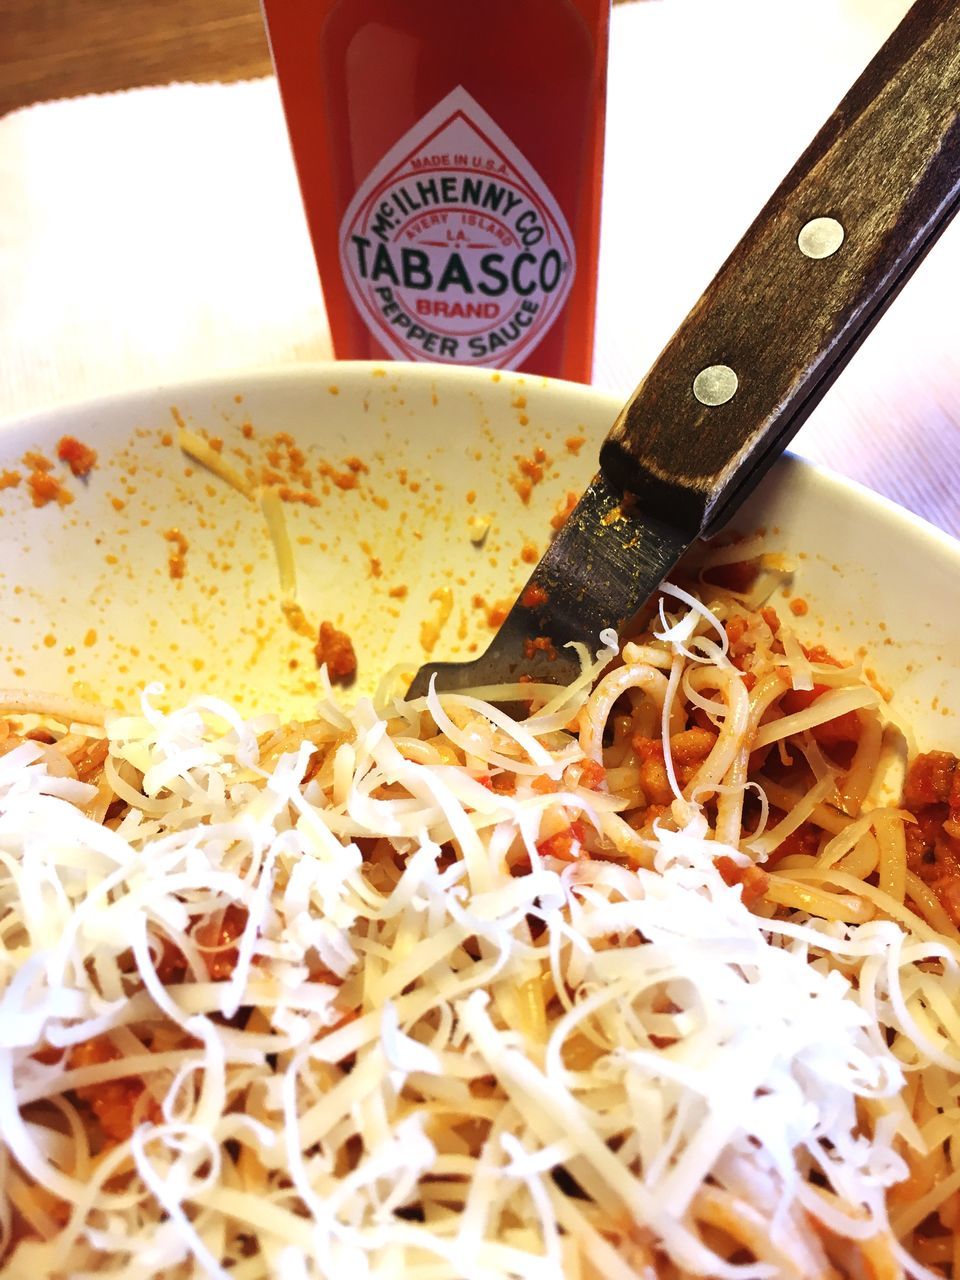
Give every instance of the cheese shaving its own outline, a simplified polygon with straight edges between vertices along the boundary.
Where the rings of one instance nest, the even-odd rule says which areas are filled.
[[[214,448],[202,435],[182,426],[178,430],[177,442],[180,449],[227,483],[249,500],[253,500],[255,496],[255,487]]]
[[[876,701],[860,683],[837,685],[801,714],[757,723],[787,685],[773,669],[750,693],[719,634],[712,662],[695,640],[723,630],[695,597],[672,591],[688,611],[637,645],[590,690],[614,649],[611,635],[583,678],[517,722],[477,696],[431,692],[416,703],[321,704],[315,721],[295,729],[244,720],[225,703],[205,698],[163,714],[152,686],[136,714],[108,718],[105,775],[118,809],[104,824],[83,810],[97,786],[51,773],[39,744],[26,741],[0,757],[0,1126],[3,1155],[0,1249],[9,1275],[253,1276],[596,1277],[822,1277],[935,1273],[911,1256],[919,1227],[958,1185],[955,1173],[925,1188],[916,1213],[896,1204],[897,1188],[932,1151],[946,1162],[952,1121],[960,1115],[960,948],[904,905],[903,812],[875,809],[850,825],[838,812],[822,857],[766,877],[751,862],[827,808],[828,781],[813,781],[791,816],[761,835],[720,840],[745,801],[749,751]],[[642,816],[658,773],[643,772],[620,710],[629,699],[639,723],[663,725],[664,801]],[[900,861],[873,887],[845,869],[865,838]],[[746,903],[750,870],[768,887],[757,912]],[[698,737],[673,722],[704,708]],[[614,764],[625,790],[610,792],[603,771]]]
[[[317,629],[307,618],[297,599],[296,565],[283,507],[283,502],[277,487],[272,485],[256,485],[239,472],[201,435],[181,425],[178,429],[178,444],[182,451],[227,483],[249,501],[258,503],[265,521],[277,564],[282,613],[293,630],[310,638],[315,638]]]

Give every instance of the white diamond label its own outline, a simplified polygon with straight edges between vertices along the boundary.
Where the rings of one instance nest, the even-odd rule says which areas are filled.
[[[487,113],[462,87],[458,87],[422,118],[370,172],[353,197],[340,227],[341,264],[349,292],[371,332],[397,358],[515,368],[543,337],[561,312],[574,279],[575,259],[572,236],[560,208],[537,173]]]

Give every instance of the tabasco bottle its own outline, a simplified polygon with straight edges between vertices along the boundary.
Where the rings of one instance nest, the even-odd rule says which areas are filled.
[[[351,358],[391,358],[500,367],[587,381],[591,374],[597,263],[609,0],[266,0],[270,39],[337,356]]]

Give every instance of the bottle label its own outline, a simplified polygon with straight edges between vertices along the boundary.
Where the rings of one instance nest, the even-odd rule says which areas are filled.
[[[340,260],[350,294],[373,335],[397,358],[515,368],[543,337],[563,308],[575,275],[575,255],[570,227],[543,180],[487,113],[462,87],[458,87],[422,118],[369,173],[356,192],[341,223]]]

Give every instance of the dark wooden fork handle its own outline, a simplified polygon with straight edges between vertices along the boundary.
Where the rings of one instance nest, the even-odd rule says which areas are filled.
[[[635,494],[646,511],[692,534],[715,531],[729,516],[800,427],[951,218],[960,199],[960,0],[918,0],[842,101],[751,226],[620,415],[601,450],[601,466],[614,484]],[[703,404],[693,389],[699,372],[717,366],[723,368],[696,383],[701,396],[716,400],[730,390],[735,373],[736,390],[725,403]],[[837,239],[837,222],[842,229],[842,244],[826,257],[809,257],[797,241],[822,253]]]

